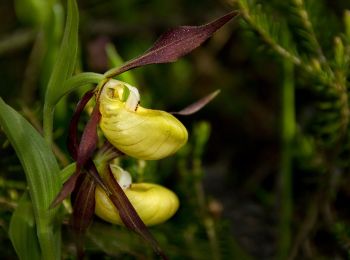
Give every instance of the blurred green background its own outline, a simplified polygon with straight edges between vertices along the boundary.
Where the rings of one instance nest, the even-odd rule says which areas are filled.
[[[136,179],[159,182],[175,191],[180,198],[181,206],[175,217],[165,224],[151,229],[171,259],[260,259],[285,258],[279,244],[285,232],[290,232],[286,255],[303,259],[341,259],[346,257],[350,244],[350,234],[348,202],[350,198],[347,158],[341,166],[335,164],[331,180],[337,181],[328,209],[338,217],[328,222],[322,214],[323,189],[329,182],[325,168],[327,162],[319,154],[318,138],[311,126],[317,114],[314,104],[320,100],[320,95],[307,85],[318,84],[303,75],[302,69],[296,67],[291,80],[296,85],[295,96],[296,135],[291,150],[291,182],[281,186],[281,153],[283,145],[281,141],[282,104],[282,86],[286,80],[284,61],[258,38],[240,16],[222,28],[202,46],[176,63],[147,66],[131,72],[141,93],[141,103],[156,109],[176,111],[217,89],[221,90],[220,95],[196,115],[180,118],[190,132],[190,143],[176,155],[163,161],[142,163],[130,159],[122,162]],[[80,20],[80,53],[78,71],[104,72],[110,67],[105,50],[106,44],[113,44],[124,61],[143,53],[165,30],[181,25],[197,25],[206,23],[238,7],[236,1],[154,0],[79,0]],[[34,125],[41,121],[41,109],[43,102],[43,92],[60,38],[64,15],[64,8],[56,10],[57,18],[37,15],[31,18],[29,9],[15,11],[14,1],[2,0],[0,4],[0,97],[24,114]],[[0,131],[0,206],[0,251],[3,259],[12,259],[16,256],[7,235],[10,217],[25,186],[24,174],[14,152]],[[87,249],[89,258],[98,257],[128,259],[152,259],[152,252],[139,238],[123,229],[111,226],[96,218],[88,234]],[[343,15],[345,9],[350,9],[350,3],[342,0],[321,1],[325,15],[315,17],[314,28],[327,57],[333,57],[332,49],[334,34],[344,30]],[[55,137],[59,148],[66,154],[65,143],[69,119],[81,92],[70,94],[57,111],[55,123]],[[278,24],[288,5],[275,0],[262,1]],[[74,259],[73,242],[66,224],[63,242],[64,258]],[[293,209],[286,228],[281,225],[281,212],[286,202]],[[44,30],[52,32],[51,37],[45,38]],[[51,41],[46,47],[42,37]],[[45,20],[45,25],[40,24],[40,19]],[[298,30],[290,26],[292,33]],[[287,186],[289,194],[283,193]]]

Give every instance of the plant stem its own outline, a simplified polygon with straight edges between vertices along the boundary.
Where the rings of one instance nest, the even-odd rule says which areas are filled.
[[[67,79],[61,87],[60,94],[50,100],[46,99],[45,98],[45,102],[43,112],[43,131],[45,139],[48,143],[48,144],[52,144],[53,123],[54,113],[54,108],[58,101],[65,95],[78,88],[79,87],[84,86],[88,84],[96,84],[100,82],[104,79],[103,75],[97,73],[88,72],[84,73],[80,73]]]
[[[287,256],[290,249],[291,241],[291,229],[292,209],[293,205],[292,198],[292,144],[295,134],[296,125],[295,120],[294,79],[294,67],[292,63],[286,60],[283,62],[284,78],[281,95],[282,97],[282,108],[281,142],[282,148],[281,154],[280,177],[280,212],[279,235],[279,242],[277,255],[278,259],[286,259]]]
[[[56,259],[58,260],[60,256],[61,246],[61,229],[59,228],[54,231],[52,225],[47,224],[42,227],[41,229],[40,225],[37,229],[37,235],[40,242],[40,244],[42,255],[42,259]],[[47,228],[49,225],[50,229]]]
[[[217,233],[215,227],[215,222],[208,212],[206,202],[206,198],[204,188],[202,182],[202,178],[203,172],[201,159],[196,157],[193,161],[193,173],[195,181],[194,186],[197,200],[202,220],[203,218],[203,224],[205,228],[209,241],[211,249],[212,257],[213,260],[220,260],[221,258],[219,246],[217,239]]]

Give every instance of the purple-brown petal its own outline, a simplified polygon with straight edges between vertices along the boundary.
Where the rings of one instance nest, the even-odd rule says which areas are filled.
[[[171,112],[171,114],[182,115],[190,115],[195,113],[201,109],[216,97],[220,92],[220,90],[216,90],[216,91],[204,97],[192,104],[181,110],[177,112]]]
[[[95,208],[95,194],[96,184],[94,180],[89,175],[83,174],[85,175],[80,175],[79,182],[81,182],[76,193],[74,197],[73,212],[73,217],[71,223],[71,225],[76,237],[76,242],[78,257],[79,259],[83,259],[84,254],[83,251],[83,246],[85,233],[91,222],[94,214]]]
[[[126,227],[138,234],[146,241],[150,244],[155,252],[163,259],[168,259],[164,253],[157,242],[141,219],[118,183],[115,179],[111,171],[110,167],[108,167],[108,173],[104,175],[105,179],[104,179],[106,184],[110,190],[111,194],[107,194],[112,202],[118,210],[120,216],[122,220]]]
[[[98,138],[97,131],[97,127],[100,120],[101,116],[99,109],[99,105],[97,101],[90,118],[86,126],[85,126],[83,134],[80,142],[79,145],[77,157],[77,164],[76,171],[79,172],[83,169],[86,163],[91,157],[97,145]]]
[[[111,78],[131,69],[146,65],[152,64],[174,62],[179,58],[187,54],[199,46],[225,24],[238,14],[238,12],[231,12],[207,24],[199,26],[184,26],[173,29],[165,33],[155,42],[153,46],[140,56],[134,59],[129,61],[119,68],[115,68],[108,71],[104,74],[107,78]]]
[[[77,158],[78,148],[79,144],[78,133],[78,124],[82,113],[86,105],[92,97],[94,95],[94,91],[93,89],[86,92],[78,103],[75,111],[72,117],[70,122],[69,129],[68,141],[67,143],[68,149],[72,157],[76,160]]]
[[[94,90],[90,90],[86,92],[78,103],[75,111],[71,119],[69,128],[68,143],[68,149],[71,155],[75,159],[77,159],[79,141],[78,136],[77,130],[79,121],[81,114],[84,109],[86,105],[92,97],[94,93]],[[53,208],[60,204],[63,200],[71,194],[74,189],[77,180],[81,172],[76,171],[63,185],[63,186],[51,204],[49,208]]]
[[[76,183],[77,180],[80,174],[77,172],[75,172],[63,185],[63,186],[60,191],[56,196],[49,208],[53,208],[60,204],[63,200],[71,194],[75,187]]]

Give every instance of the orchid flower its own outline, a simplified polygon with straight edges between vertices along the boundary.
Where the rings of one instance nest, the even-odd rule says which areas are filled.
[[[129,174],[111,161],[116,158],[123,155],[145,160],[156,160],[164,158],[173,154],[187,142],[188,134],[186,129],[183,125],[174,115],[189,115],[199,110],[217,95],[218,90],[182,110],[174,113],[144,108],[139,105],[141,96],[137,88],[127,83],[112,79],[117,75],[134,68],[151,64],[172,62],[192,51],[199,46],[216,31],[238,14],[231,12],[207,24],[200,26],[184,26],[168,31],[159,38],[150,49],[140,56],[127,62],[120,67],[109,70],[104,74],[105,78],[93,89],[87,92],[81,99],[71,120],[69,131],[68,149],[72,157],[76,162],[76,171],[64,184],[60,192],[50,206],[55,207],[72,193],[73,207],[72,225],[77,235],[79,256],[83,256],[82,245],[82,238],[93,217],[94,213],[109,222],[121,224],[134,231],[150,243],[156,253],[166,260],[165,255],[156,241],[148,230],[146,225],[154,225],[165,221],[175,213],[179,205],[178,197],[171,191],[157,184],[145,183],[132,183]],[[78,135],[78,122],[86,104],[91,98],[95,98],[95,106],[81,136]],[[107,141],[94,158],[98,139],[97,130],[99,126]],[[156,217],[149,217],[154,213]]]

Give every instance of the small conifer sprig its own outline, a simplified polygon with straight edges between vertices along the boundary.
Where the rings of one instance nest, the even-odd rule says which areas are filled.
[[[349,109],[346,75],[348,70],[349,48],[345,46],[342,39],[347,37],[336,35],[331,35],[334,38],[333,53],[327,49],[327,54],[331,53],[330,57],[327,58],[318,38],[319,33],[315,31],[315,27],[312,21],[311,16],[304,0],[291,0],[282,5],[286,8],[281,8],[285,13],[283,17],[275,13],[267,3],[255,1],[241,0],[237,0],[242,16],[250,29],[253,30],[270,49],[284,60],[290,61],[298,68],[302,75],[306,77],[308,82],[307,87],[319,97],[320,102],[316,102],[315,106],[317,111],[316,116],[317,128],[313,134],[327,147],[331,147],[337,142],[344,140],[348,129],[349,119],[350,114]],[[323,109],[326,105],[327,109]]]

